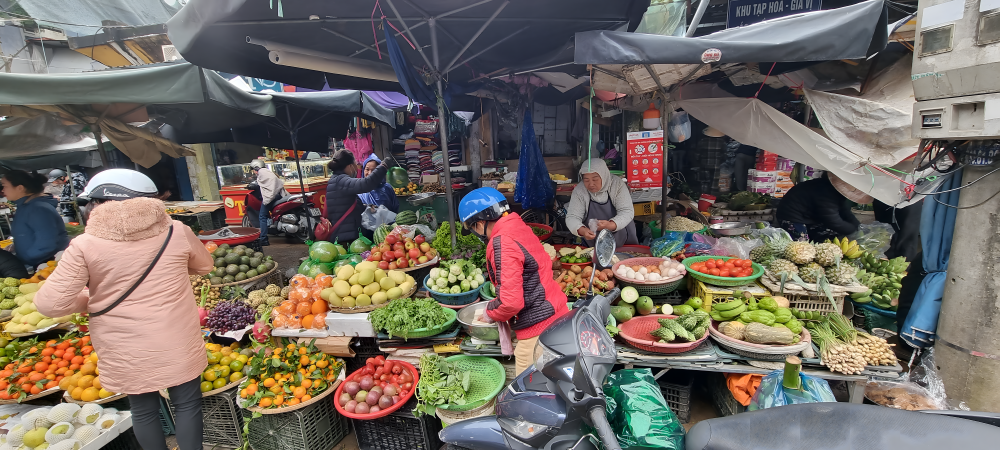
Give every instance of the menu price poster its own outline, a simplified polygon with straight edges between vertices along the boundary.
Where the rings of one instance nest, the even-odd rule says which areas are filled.
[[[626,154],[627,160],[626,164],[628,184],[632,188],[653,188],[662,187],[664,164],[663,144],[664,140],[663,130],[651,130],[653,131],[631,132],[627,133]]]

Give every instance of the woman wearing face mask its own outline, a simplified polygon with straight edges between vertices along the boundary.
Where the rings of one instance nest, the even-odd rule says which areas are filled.
[[[369,192],[384,184],[388,168],[384,161],[380,164],[367,176],[363,178],[357,178],[358,173],[363,170],[349,150],[338,150],[328,164],[331,177],[328,182],[326,197],[326,216],[333,226],[328,241],[337,241],[346,245],[358,238],[362,214],[364,206],[357,195]]]
[[[2,180],[3,192],[7,199],[15,203],[16,211],[11,228],[16,255],[25,266],[36,267],[52,259],[56,253],[68,247],[69,241],[64,222],[56,209],[58,203],[52,196],[44,194],[44,185],[47,181],[46,177],[40,174],[18,170],[12,170],[4,175]]]
[[[594,158],[584,162],[580,172],[581,181],[572,192],[571,199],[567,208],[566,225],[572,233],[585,239],[588,245],[593,246],[597,231],[606,229],[614,233],[617,246],[639,243],[634,222],[634,209],[629,188],[620,177],[612,177],[603,159]],[[596,230],[590,230],[589,225],[591,220],[596,220],[597,225]]]
[[[369,192],[359,194],[359,197],[364,205],[372,206],[376,208],[381,205],[394,213],[399,213],[399,204],[392,186],[385,182]],[[373,152],[365,161],[363,175],[365,177],[369,177],[382,162]]]
[[[551,259],[531,229],[518,214],[510,212],[505,197],[494,188],[484,187],[472,191],[461,200],[458,211],[464,227],[487,242],[487,273],[497,292],[497,297],[487,305],[483,319],[489,322],[509,322],[518,340],[513,350],[518,375],[533,363],[533,351],[539,335],[560,316],[568,311],[566,297],[553,275]]]

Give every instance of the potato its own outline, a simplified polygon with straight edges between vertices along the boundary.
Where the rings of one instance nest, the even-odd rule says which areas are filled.
[[[571,271],[576,274],[580,274],[581,273],[583,269],[579,266],[575,265],[570,267],[570,271]]]

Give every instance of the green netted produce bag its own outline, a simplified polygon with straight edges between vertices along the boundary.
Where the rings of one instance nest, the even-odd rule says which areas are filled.
[[[607,398],[607,416],[612,429],[616,432],[619,443],[623,450],[646,450],[657,449],[680,450],[684,449],[684,429],[677,417],[669,408],[649,368],[620,370],[610,374],[604,386],[604,392]]]

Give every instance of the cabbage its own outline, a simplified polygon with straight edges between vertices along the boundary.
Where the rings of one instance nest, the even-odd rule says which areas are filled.
[[[477,289],[482,285],[475,280],[471,280],[473,281],[470,281],[470,285],[471,289]]]
[[[460,286],[456,285],[451,287],[450,292],[453,294],[458,294],[462,292]]]
[[[340,254],[335,244],[327,241],[317,241],[312,244],[309,249],[309,258],[324,263],[329,263],[334,261]]]
[[[470,290],[471,288],[469,281],[462,280],[460,284],[461,292],[465,292]]]
[[[438,286],[438,288],[446,288],[448,285],[448,280],[445,278],[439,278],[436,283],[436,286]]]
[[[430,270],[430,280],[435,280],[439,278],[440,269],[436,267]]]
[[[475,282],[479,285],[485,283],[485,279],[483,275],[481,274],[477,274],[474,278]]]
[[[450,266],[450,274],[456,276],[462,273],[461,267],[457,264]]]
[[[463,274],[459,274],[457,277],[458,281],[464,281],[466,280],[466,276]]]
[[[450,283],[454,283],[458,282],[458,279],[456,275],[449,275],[447,279],[448,282]]]

